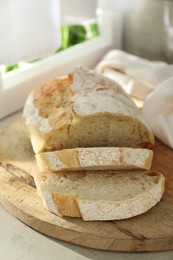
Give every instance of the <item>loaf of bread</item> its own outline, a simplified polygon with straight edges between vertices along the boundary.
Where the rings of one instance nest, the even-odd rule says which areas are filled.
[[[60,77],[33,90],[27,99],[23,113],[30,136],[33,149],[36,153],[52,151],[71,148],[84,147],[134,147],[149,148],[153,146],[154,142],[154,137],[141,112],[132,100],[117,83],[101,75],[95,73],[85,68],[78,67],[69,76]]]
[[[99,220],[113,220],[124,219],[139,215],[147,211],[157,203],[161,198],[164,191],[165,179],[161,173],[154,171],[147,171],[135,170],[133,171],[102,171],[102,173],[88,171],[84,172],[80,172],[53,173],[49,172],[39,173],[35,179],[39,195],[41,196],[45,207],[51,212],[60,216],[81,217],[84,221]]]
[[[41,153],[36,155],[36,159],[38,167],[40,171],[72,171],[95,170],[117,170],[140,169],[144,169],[149,170],[151,166],[152,162],[153,155],[153,151],[148,149],[137,148],[103,147],[94,147],[96,148],[90,147],[92,148],[83,148],[65,149],[57,151]]]
[[[103,76],[81,67],[77,67],[74,72],[64,77],[60,77],[33,90],[28,97],[25,104],[23,115],[30,137],[33,149],[36,154],[36,160],[40,171],[34,177],[36,187],[45,207],[50,211],[60,216],[79,217],[87,221],[96,220],[116,220],[129,218],[144,213],[160,201],[164,191],[165,180],[162,174],[153,170],[149,170],[152,162],[153,152],[147,148],[154,146],[154,137],[142,114],[133,101],[117,83]]]

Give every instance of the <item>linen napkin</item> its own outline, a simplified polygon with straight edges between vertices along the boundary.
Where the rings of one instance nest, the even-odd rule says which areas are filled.
[[[157,137],[173,149],[173,65],[169,65],[165,62],[155,61],[150,61],[125,52],[120,50],[110,50],[106,55],[100,62],[96,67],[95,70],[114,80],[123,87],[124,90],[130,95],[143,100],[144,102],[143,109],[143,113],[146,118],[156,137]]]

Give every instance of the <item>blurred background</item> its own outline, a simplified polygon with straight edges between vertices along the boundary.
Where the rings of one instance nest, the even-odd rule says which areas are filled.
[[[57,76],[65,74],[73,70],[74,67],[79,64],[93,69],[97,64],[108,51],[112,49],[116,49],[123,50],[135,55],[151,60],[157,60],[169,63],[173,63],[173,1],[151,0],[85,0],[29,0],[9,0],[0,2],[0,33],[1,37],[0,48],[0,90],[0,119],[12,112],[22,108],[27,95],[35,87],[40,84]]]

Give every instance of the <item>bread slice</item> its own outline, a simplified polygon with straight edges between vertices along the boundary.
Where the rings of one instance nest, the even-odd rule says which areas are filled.
[[[50,172],[44,173],[39,173],[35,178],[37,189],[43,201],[44,206],[50,211],[60,216],[81,217],[84,221],[99,220],[113,220],[124,219],[139,215],[147,211],[157,203],[160,201],[164,191],[165,179],[161,173],[154,171],[145,171],[137,170],[135,171],[103,171],[102,173],[87,171],[89,172],[54,173]]]
[[[31,142],[35,153],[45,152],[78,147],[103,147],[107,146],[122,147],[135,147],[148,148],[154,146],[154,137],[140,110],[138,109],[133,101],[117,83],[101,75],[95,73],[85,68],[77,67],[74,72],[64,77],[60,77],[33,90],[27,99],[24,109],[23,115],[30,134]]]
[[[95,170],[116,170],[139,169],[143,169],[150,170],[153,156],[153,151],[148,149],[136,148],[128,148],[122,147],[124,148],[110,147],[97,147],[95,148],[82,148],[66,149],[58,151],[41,153],[36,155],[36,159],[38,167],[40,171],[72,171]]]

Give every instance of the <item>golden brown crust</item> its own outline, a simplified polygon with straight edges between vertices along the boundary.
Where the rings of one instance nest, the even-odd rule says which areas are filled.
[[[80,163],[78,159],[78,156],[77,156],[79,152],[72,149],[65,149],[67,150],[62,150],[60,154],[60,161],[61,159],[62,163],[67,164],[70,168],[70,166],[75,167],[80,167]]]
[[[34,90],[32,93],[33,93],[33,102],[35,106],[39,111],[39,115],[43,118],[49,118],[49,124],[54,128],[60,127],[71,122],[72,111],[70,101],[69,103],[69,98],[73,96],[73,94],[70,88],[71,84],[72,84],[73,80],[72,76],[70,74],[67,76],[61,77],[42,85]]]
[[[78,205],[77,200],[75,195],[68,196],[68,194],[58,194],[54,192],[52,194],[52,199],[57,208],[57,212],[58,211],[60,215],[64,216],[75,217],[81,217]]]

